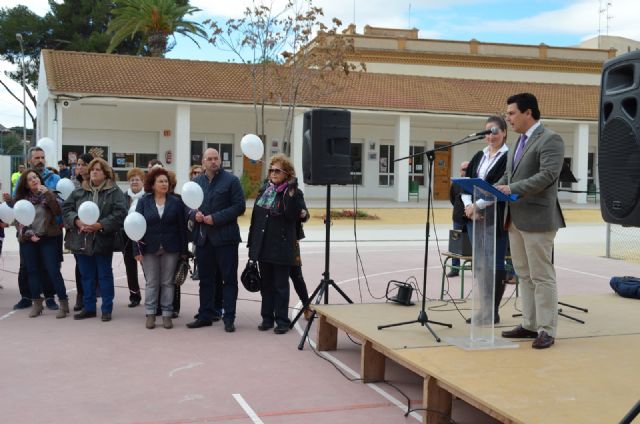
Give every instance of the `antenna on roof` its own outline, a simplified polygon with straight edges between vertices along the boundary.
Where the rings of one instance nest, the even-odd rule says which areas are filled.
[[[411,3],[409,3],[408,12],[408,29],[411,29]]]
[[[353,21],[352,21],[355,26],[356,23],[356,0],[353,0]]]

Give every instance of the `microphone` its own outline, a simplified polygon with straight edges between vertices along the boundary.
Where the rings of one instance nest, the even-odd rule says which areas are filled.
[[[492,134],[496,135],[499,131],[498,127],[495,127],[495,126],[488,129],[478,132],[470,134],[466,137],[486,136],[484,135]]]

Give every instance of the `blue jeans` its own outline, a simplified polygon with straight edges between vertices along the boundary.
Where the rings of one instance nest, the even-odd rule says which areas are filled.
[[[78,254],[75,255],[80,271],[84,293],[83,297],[84,305],[84,310],[88,312],[96,312],[96,289],[95,282],[97,278],[101,293],[102,300],[101,309],[102,313],[111,313],[113,308],[114,292],[114,280],[112,266],[112,254],[106,255],[99,255],[97,254],[90,256]]]
[[[29,291],[32,299],[39,299],[48,278],[53,284],[54,289],[60,300],[68,299],[64,282],[61,272],[61,264],[59,254],[59,238],[42,236],[38,242],[34,242],[28,241],[20,243],[20,249],[21,257],[24,261],[27,270]]]
[[[200,282],[199,283],[199,291],[200,305],[198,313],[198,319],[205,321],[212,321],[214,316],[219,315],[215,310],[214,302],[216,291],[216,282],[217,274],[221,273],[223,282],[222,289],[224,314],[222,319],[226,322],[233,322],[235,318],[236,304],[238,293],[238,244],[234,244],[218,246],[214,246],[207,240],[204,246],[198,246],[196,250],[196,257],[198,262]]]

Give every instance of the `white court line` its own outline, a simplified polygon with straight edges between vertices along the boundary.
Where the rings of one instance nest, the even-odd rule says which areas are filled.
[[[258,424],[264,424],[263,422],[249,405],[240,394],[231,394],[234,398],[253,422],[253,423]]]
[[[575,269],[557,266],[555,266],[556,269],[560,269],[565,271],[572,272],[584,275],[590,276],[607,280],[610,280],[611,276],[605,276],[577,270]]]
[[[0,321],[9,318],[9,317],[17,312],[16,310],[13,310],[8,313],[0,317]]]
[[[404,412],[406,412],[406,405],[387,392],[378,385],[373,383],[369,383],[365,385],[370,388],[388,400]],[[317,352],[322,355],[351,375],[355,378],[361,378],[359,373],[355,371],[334,356],[326,352]],[[373,277],[401,272],[412,271],[424,268],[413,268],[409,269],[397,270],[368,275],[368,277]],[[344,280],[335,283],[338,285],[342,285],[348,282],[357,281],[358,277]],[[422,416],[415,412],[413,412],[409,415],[418,421],[422,421]],[[297,332],[301,335],[305,332],[297,321],[295,327]],[[316,348],[316,343],[310,338],[308,338],[308,342],[315,351]],[[302,302],[299,301],[294,307],[294,310],[299,310],[302,306]]]

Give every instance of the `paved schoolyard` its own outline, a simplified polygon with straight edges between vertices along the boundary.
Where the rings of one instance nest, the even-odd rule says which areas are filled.
[[[226,334],[219,322],[208,328],[189,330],[184,325],[197,310],[197,282],[188,280],[183,289],[181,316],[172,330],[145,330],[143,308],[130,309],[121,255],[113,257],[117,288],[113,322],[103,323],[98,319],[75,322],[72,318],[56,320],[53,311],[31,320],[27,311],[11,311],[12,306],[18,299],[17,278],[18,256],[10,234],[0,264],[0,338],[2,345],[0,352],[0,423],[259,423],[395,423],[418,422],[420,411],[404,418],[405,397],[393,387],[384,383],[365,385],[355,380],[359,367],[359,346],[341,333],[338,350],[329,356],[333,364],[317,356],[307,344],[302,352],[297,350],[301,328],[282,336],[259,332],[259,296],[240,289],[236,333]],[[356,302],[379,301],[389,280],[422,280],[424,245],[424,223],[394,208],[390,213],[394,220],[382,219],[376,223],[358,224],[355,231],[351,222],[333,222],[330,269],[332,279]],[[639,265],[604,259],[604,225],[596,219],[577,219],[592,212],[577,212],[569,227],[559,233],[556,245],[556,260],[560,294],[609,292],[608,279],[613,275],[640,275]],[[324,268],[324,227],[319,219],[306,226],[307,240],[302,243],[303,269],[310,292],[319,284]],[[450,211],[436,210],[429,251],[427,296],[437,299],[440,288],[439,250],[446,250]],[[386,378],[418,407],[422,397],[422,379],[394,364],[389,364]],[[493,423],[493,419],[456,400],[452,417],[459,423]],[[73,257],[66,255],[62,271],[73,299]],[[451,292],[457,296],[460,282],[451,278]],[[330,302],[343,302],[335,291],[330,291]],[[241,267],[246,259],[246,249],[240,245]],[[291,310],[299,303],[292,289]],[[464,325],[462,315],[454,326]],[[246,240],[246,220],[241,223]],[[436,310],[429,318],[438,319]]]

